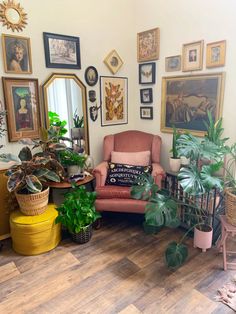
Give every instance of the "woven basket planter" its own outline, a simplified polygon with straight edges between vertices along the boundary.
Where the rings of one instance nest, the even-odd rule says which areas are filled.
[[[232,189],[227,189],[225,192],[225,210],[227,221],[231,224],[235,226],[236,226],[236,195],[232,193]]]
[[[72,239],[75,242],[81,244],[88,242],[91,239],[92,235],[92,225],[93,224],[89,225],[86,229],[82,230],[78,233],[71,233]]]
[[[49,194],[49,186],[47,189],[41,192],[33,194],[19,194],[17,193],[15,194],[20,208],[20,211],[24,214],[28,216],[33,216],[42,214],[46,209],[48,204]]]

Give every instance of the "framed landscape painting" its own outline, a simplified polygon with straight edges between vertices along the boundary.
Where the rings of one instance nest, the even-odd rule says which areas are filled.
[[[208,110],[211,114],[214,121],[218,120],[221,116],[223,103],[224,85],[224,79],[225,75],[222,71],[221,73],[217,73],[186,76],[163,77],[162,82],[162,102],[161,125],[161,131],[172,133],[173,131],[173,124],[176,128],[191,132],[193,135],[204,136],[206,132],[206,127],[203,121],[208,121],[207,114]]]

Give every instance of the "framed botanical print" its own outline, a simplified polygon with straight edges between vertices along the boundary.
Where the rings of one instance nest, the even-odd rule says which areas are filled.
[[[224,40],[221,41],[209,43],[207,45],[206,65],[207,68],[218,67],[224,66],[225,64],[226,45],[226,41]]]
[[[128,79],[124,77],[120,77],[100,76],[100,86],[101,108],[101,125],[104,126],[123,124],[128,124]]]
[[[207,112],[210,112],[214,121],[217,121],[221,116],[223,103],[224,85],[224,80],[225,74],[223,72],[219,73],[179,76],[169,77],[163,77],[162,82],[162,95],[161,132],[173,133],[173,124],[176,128],[188,131],[197,136],[205,136],[207,129],[205,124],[208,120]]]
[[[85,79],[86,83],[90,86],[93,86],[97,84],[98,78],[98,73],[96,68],[92,66],[91,66],[87,67],[87,68],[85,72]]]
[[[40,131],[40,112],[38,86],[38,80],[36,79],[11,78],[7,77],[3,77],[3,88],[6,107],[7,113],[8,134],[10,143],[11,142],[17,141],[23,138],[29,138],[34,139],[39,137]]]
[[[9,35],[3,34],[2,37],[3,56],[4,64],[4,68],[6,73],[22,74],[28,74],[32,73],[31,49],[30,42],[30,38],[12,35]]]
[[[137,56],[138,62],[143,62],[157,60],[159,59],[160,39],[160,32],[159,28],[154,28],[137,34]]]
[[[202,70],[203,64],[203,47],[204,41],[202,40],[200,41],[189,43],[183,45],[182,60],[182,70],[185,71],[189,71]]]
[[[175,56],[167,57],[165,59],[165,71],[168,72],[180,71],[181,69],[181,56],[179,55]]]
[[[153,118],[153,107],[140,107],[140,118],[143,119],[147,119],[152,120]]]
[[[143,104],[147,103],[149,104],[153,102],[153,92],[152,88],[146,88],[144,89],[140,89],[140,99],[141,103],[145,103]]]
[[[139,84],[155,84],[156,74],[156,63],[154,62],[149,62],[151,63],[147,63],[139,64]]]
[[[117,52],[115,51],[117,50],[112,50],[105,59],[104,62],[109,69],[112,73],[112,74],[116,74],[123,64],[123,62],[121,58]]]
[[[51,68],[62,68],[79,69],[81,68],[80,55],[80,38],[78,37],[61,35],[57,34],[48,33],[44,32],[43,34],[46,65],[46,67]]]

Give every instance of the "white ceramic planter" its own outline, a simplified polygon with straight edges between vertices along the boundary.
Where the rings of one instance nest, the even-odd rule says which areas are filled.
[[[202,231],[195,227],[194,230],[194,248],[198,247],[198,248],[202,249],[202,252],[206,252],[207,249],[211,248],[212,244],[213,229],[209,226],[207,226],[209,229],[209,231]]]
[[[186,158],[185,156],[181,156],[180,158],[182,167],[183,166],[186,166],[190,164],[190,158]]]
[[[170,158],[169,160],[170,170],[174,172],[178,172],[180,168],[181,164],[181,162],[179,158],[175,159],[174,158]]]

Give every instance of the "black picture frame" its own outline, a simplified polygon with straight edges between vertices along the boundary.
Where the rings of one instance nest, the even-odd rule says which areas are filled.
[[[85,78],[86,83],[90,86],[95,86],[97,84],[98,80],[98,73],[97,69],[93,66],[90,66],[86,68],[84,76]]]
[[[141,119],[145,119],[152,120],[153,118],[153,107],[141,106],[140,109],[140,117]]]
[[[48,68],[60,68],[77,69],[81,69],[80,46],[80,37],[69,36],[51,33],[44,32],[43,35],[46,66]]]
[[[155,84],[156,78],[156,63],[154,62],[148,62],[150,63],[145,63],[139,64],[139,84]]]
[[[153,102],[153,92],[152,88],[146,88],[144,89],[140,89],[140,102],[146,104],[146,103],[149,104]]]

